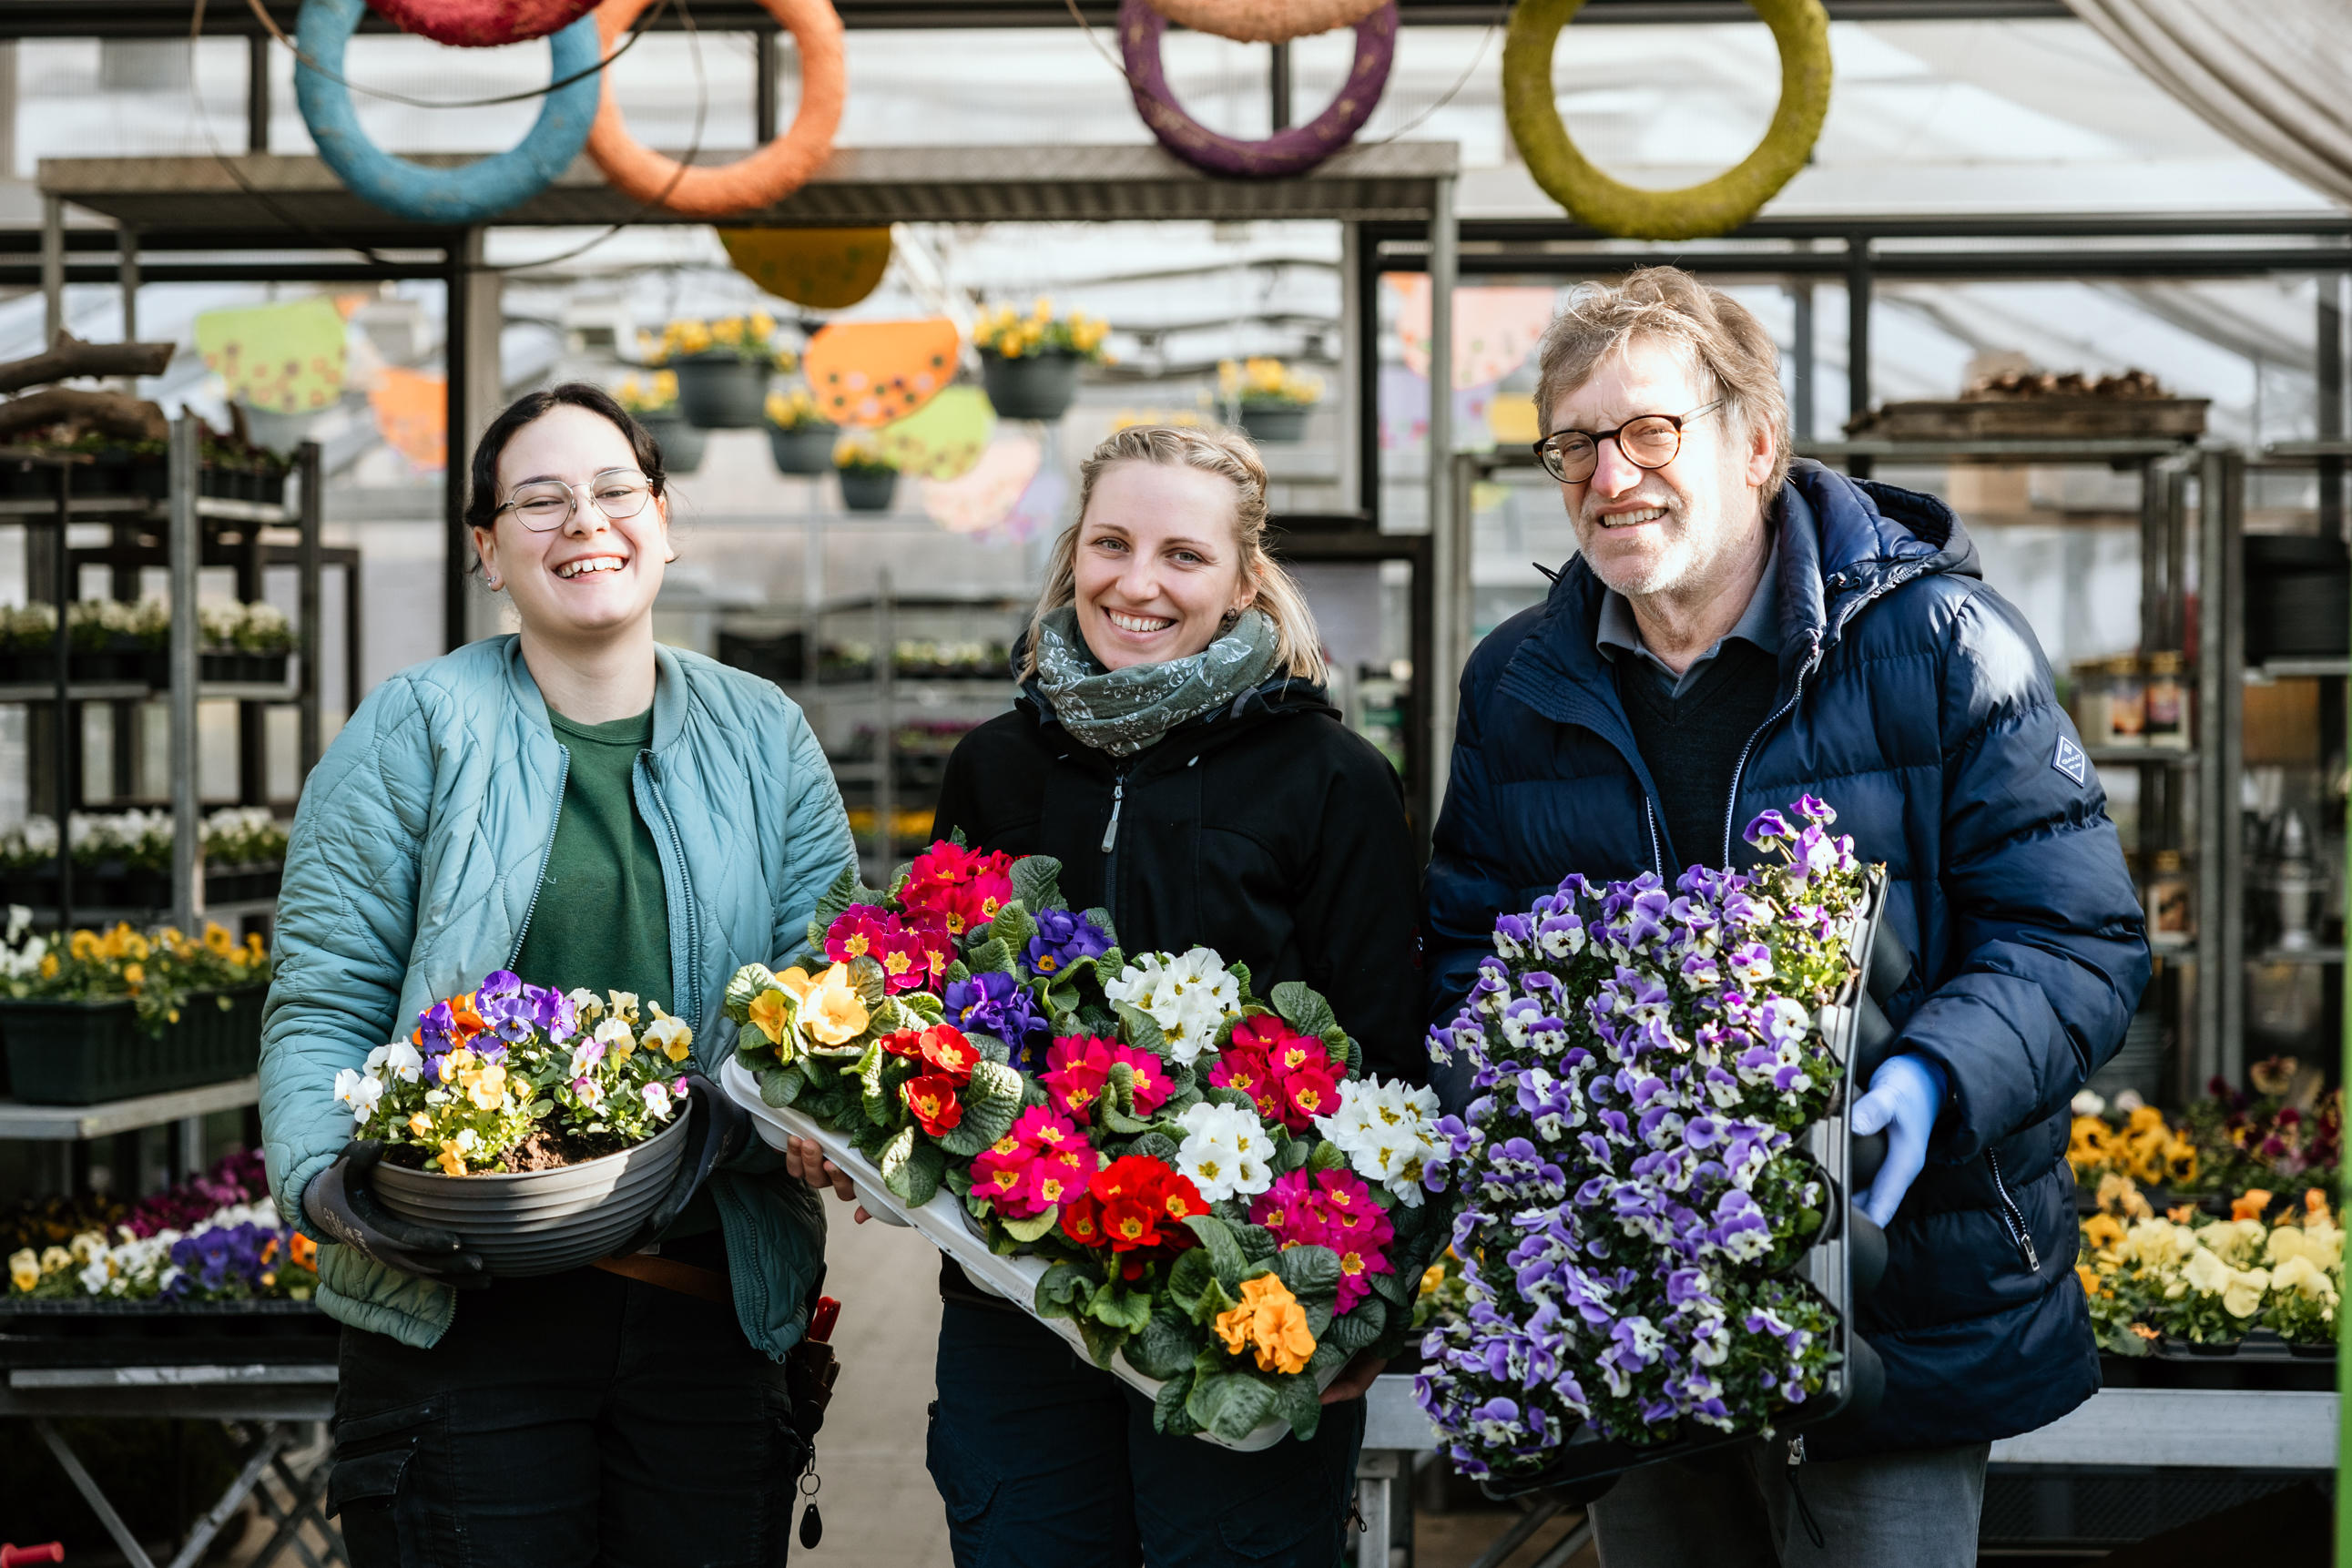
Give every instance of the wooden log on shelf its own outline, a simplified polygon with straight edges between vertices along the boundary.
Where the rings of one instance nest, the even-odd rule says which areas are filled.
[[[75,377],[151,376],[163,373],[176,347],[170,342],[90,343],[61,329],[50,348],[36,355],[0,363],[0,393],[16,393],[25,388]]]
[[[120,392],[52,387],[0,402],[0,438],[68,421],[126,440],[168,440],[169,424],[157,404]]]

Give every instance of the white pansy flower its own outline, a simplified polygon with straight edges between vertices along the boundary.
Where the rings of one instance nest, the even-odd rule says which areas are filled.
[[[407,1041],[396,1041],[384,1047],[383,1075],[404,1083],[415,1083],[421,1079],[425,1059],[415,1047]]]

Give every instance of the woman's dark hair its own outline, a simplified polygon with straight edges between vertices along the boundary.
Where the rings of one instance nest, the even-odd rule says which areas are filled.
[[[571,382],[523,395],[496,417],[484,432],[473,453],[465,520],[469,526],[488,530],[494,527],[497,512],[498,467],[505,447],[517,431],[560,405],[578,407],[602,416],[619,429],[629,441],[636,466],[648,481],[651,493],[657,498],[666,494],[666,471],[659,446],[648,431],[601,387],[583,382]]]

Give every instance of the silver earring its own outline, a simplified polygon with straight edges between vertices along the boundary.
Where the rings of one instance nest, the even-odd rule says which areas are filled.
[[[502,579],[494,574],[486,579],[486,585],[488,591],[495,593],[502,590],[503,585]]]

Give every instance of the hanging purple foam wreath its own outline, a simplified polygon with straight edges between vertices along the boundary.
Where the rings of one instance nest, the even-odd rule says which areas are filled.
[[[472,47],[499,47],[554,34],[593,10],[599,0],[369,0],[370,6],[404,32],[422,36],[448,46]]]
[[[1210,174],[1265,178],[1298,174],[1316,166],[1349,142],[1367,121],[1382,95],[1392,65],[1399,18],[1395,0],[1391,0],[1355,26],[1356,49],[1348,77],[1329,106],[1313,121],[1253,142],[1211,132],[1179,108],[1168,86],[1160,46],[1169,21],[1144,0],[1122,0],[1118,26],[1125,68],[1139,111],[1156,137],[1170,152]]]

